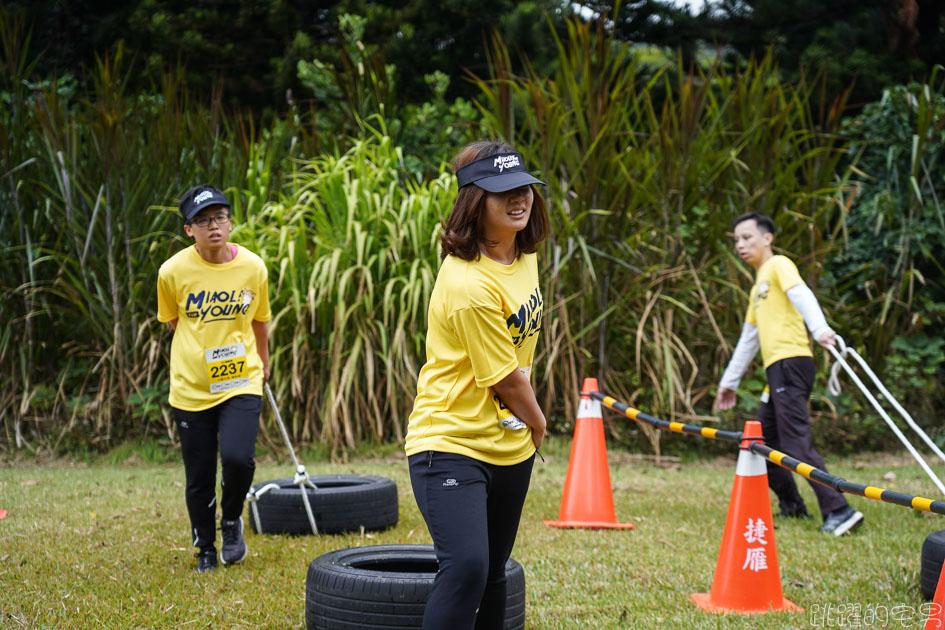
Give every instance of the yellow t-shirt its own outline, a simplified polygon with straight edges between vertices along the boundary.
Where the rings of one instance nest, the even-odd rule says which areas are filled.
[[[794,357],[812,357],[805,325],[803,318],[787,296],[786,291],[800,284],[804,284],[794,263],[784,255],[776,255],[764,262],[758,270],[755,283],[751,290],[746,322],[757,327],[763,362],[765,368],[782,359]]]
[[[425,364],[420,372],[414,409],[409,417],[405,448],[408,455],[429,450],[460,454],[495,465],[514,465],[527,459],[535,452],[530,428],[511,429],[500,424],[519,423],[494,392],[492,386],[519,368],[529,377],[542,321],[542,299],[538,278],[537,255],[527,254],[518,257],[512,265],[504,265],[481,255],[478,261],[467,261],[447,255],[438,274],[429,305]]]
[[[263,371],[251,325],[252,320],[268,321],[271,316],[268,294],[268,272],[260,257],[239,245],[234,260],[223,264],[208,263],[192,245],[169,258],[160,268],[158,278],[158,320],[164,322],[179,319],[172,341],[170,364],[171,379],[169,401],[173,407],[188,411],[198,411],[212,407],[238,394],[262,395]]]

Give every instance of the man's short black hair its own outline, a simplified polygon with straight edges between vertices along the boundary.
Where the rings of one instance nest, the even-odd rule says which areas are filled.
[[[734,230],[736,226],[745,221],[751,220],[755,220],[758,227],[762,233],[768,233],[775,234],[775,225],[773,220],[768,215],[753,211],[737,216],[732,223],[732,230]]]

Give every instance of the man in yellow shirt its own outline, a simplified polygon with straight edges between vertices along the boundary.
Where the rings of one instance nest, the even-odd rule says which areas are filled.
[[[733,223],[736,250],[741,258],[756,270],[756,279],[751,291],[743,331],[720,383],[716,404],[721,411],[732,408],[736,401],[736,390],[742,375],[760,346],[768,383],[758,413],[767,445],[815,467],[826,470],[822,459],[811,443],[808,403],[815,375],[815,366],[809,344],[805,323],[818,343],[825,347],[836,344],[836,335],[827,323],[816,298],[801,278],[794,263],[785,256],[772,254],[775,225],[770,217],[756,212],[740,215]],[[824,520],[821,531],[839,536],[853,530],[863,522],[863,514],[850,506],[840,492],[810,480]],[[811,518],[799,493],[791,471],[767,462],[769,485],[779,498],[781,515],[785,517]]]
[[[221,518],[222,546],[220,557],[224,564],[240,563],[247,554],[241,515],[245,497],[254,477],[255,443],[262,403],[263,382],[269,378],[267,322],[271,316],[268,295],[267,269],[261,259],[249,250],[228,242],[231,229],[230,205],[220,190],[202,184],[186,192],[178,207],[185,223],[184,231],[195,243],[171,257],[160,267],[157,288],[159,321],[169,323],[174,330],[170,360],[170,402],[178,429],[186,481],[186,500],[199,572],[213,571],[218,563],[215,546],[216,474],[218,443],[222,469]]]

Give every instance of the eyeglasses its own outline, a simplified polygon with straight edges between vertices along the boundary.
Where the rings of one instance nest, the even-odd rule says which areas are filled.
[[[230,220],[230,216],[227,214],[219,214],[213,217],[203,216],[192,219],[191,223],[199,227],[204,228],[208,227],[213,221],[219,226],[225,226]]]

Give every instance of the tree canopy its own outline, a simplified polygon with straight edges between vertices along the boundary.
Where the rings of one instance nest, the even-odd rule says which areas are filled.
[[[400,100],[419,102],[430,97],[423,76],[438,70],[449,75],[453,96],[473,91],[463,79],[467,70],[486,72],[485,42],[493,30],[534,60],[554,57],[554,42],[548,31],[546,15],[560,23],[560,17],[570,13],[562,0],[533,0],[529,2],[470,0],[391,0],[376,2],[341,0],[313,3],[296,0],[253,1],[249,0],[117,0],[62,2],[55,0],[38,0],[29,4],[5,1],[2,6],[13,12],[32,29],[30,56],[40,58],[36,70],[40,76],[75,74],[95,63],[95,58],[114,51],[120,40],[133,55],[134,73],[128,77],[131,87],[141,89],[159,81],[163,70],[179,65],[186,69],[190,87],[209,92],[219,83],[230,100],[255,107],[283,106],[287,88],[298,91],[297,62],[316,60],[337,65],[341,59],[342,37],[338,18],[347,13],[365,18],[364,43],[382,59],[395,67]]]
[[[819,69],[827,65],[831,91],[835,93],[855,82],[851,103],[855,105],[879,99],[886,86],[926,77],[933,64],[945,61],[945,3],[941,0],[773,0],[720,0],[714,9],[701,17],[712,40],[729,44],[742,55],[759,54],[769,46],[774,48],[777,60],[789,79],[796,77],[801,68]]]
[[[379,0],[331,0],[315,3],[298,0],[111,0],[66,2],[43,0],[27,3],[3,0],[2,9],[32,30],[28,59],[37,59],[36,78],[70,75],[83,79],[101,58],[115,54],[121,44],[131,61],[125,82],[132,91],[155,91],[167,69],[182,68],[193,94],[222,94],[226,103],[258,111],[286,109],[288,101],[318,98],[302,75],[304,64],[318,64],[346,73],[344,16],[357,16],[361,29],[358,44],[379,67],[391,68],[387,90],[397,104],[424,103],[431,98],[430,76],[437,71],[448,78],[446,98],[474,95],[469,72],[482,76],[488,69],[488,42],[494,33],[510,44],[514,65],[525,59],[539,74],[552,75],[557,62],[554,36],[564,34],[566,17],[607,20],[615,38],[682,55],[683,69],[720,58],[737,65],[772,50],[782,79],[791,81],[826,68],[827,95],[836,96],[853,84],[848,102],[854,109],[880,98],[885,87],[926,77],[934,65],[945,60],[945,0],[709,0],[694,14],[684,1],[658,0],[566,2],[562,0]],[[676,55],[656,54],[658,63]]]
[[[850,103],[855,106],[878,99],[886,86],[926,77],[934,64],[945,62],[945,0],[708,0],[698,14],[693,15],[685,3],[662,0],[632,0],[614,8],[614,3],[607,1],[582,3],[590,12],[615,14],[615,33],[622,39],[665,46],[680,50],[686,60],[691,61],[699,48],[718,49],[729,59],[758,58],[772,47],[784,79],[795,80],[803,70],[817,71],[827,66],[830,93],[837,94],[853,82],[854,88]]]

